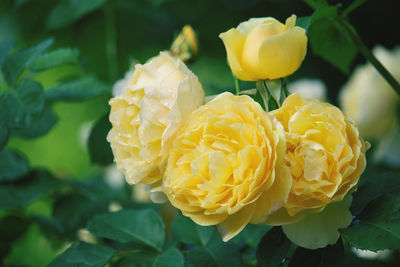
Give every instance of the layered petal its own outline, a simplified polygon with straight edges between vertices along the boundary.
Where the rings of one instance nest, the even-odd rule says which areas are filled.
[[[110,120],[113,126],[107,138],[111,145],[117,167],[123,172],[128,183],[133,184],[139,183],[148,184],[155,184],[150,188],[155,200],[161,201],[163,197],[160,191],[161,180],[163,177],[169,150],[177,130],[181,127],[191,112],[204,102],[204,92],[197,78],[181,61],[177,60],[162,52],[159,56],[153,58],[143,65],[136,65],[135,71],[126,75],[124,81],[118,82],[118,95],[110,100],[111,109]]]
[[[290,189],[290,173],[284,164],[282,155],[285,151],[285,137],[282,126],[275,120],[262,110],[261,106],[248,96],[235,96],[229,93],[223,93],[191,114],[186,124],[178,133],[171,150],[163,186],[170,202],[184,214],[200,225],[217,225],[217,229],[221,232],[224,241],[229,240],[241,231],[249,222],[260,221],[283,206]]]

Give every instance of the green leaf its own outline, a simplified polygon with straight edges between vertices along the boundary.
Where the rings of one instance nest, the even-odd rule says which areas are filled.
[[[88,198],[79,194],[71,193],[60,197],[55,201],[52,214],[53,220],[55,225],[59,225],[62,234],[67,236],[74,237],[78,229],[85,227],[88,222],[91,218],[97,214],[106,212],[108,210],[109,200],[99,200],[95,201]]]
[[[152,267],[168,267],[172,266],[177,267],[184,267],[184,258],[182,254],[178,249],[174,248],[170,248],[157,257],[153,263]]]
[[[94,234],[101,237],[107,238],[121,242],[133,242],[146,245],[159,251],[161,251],[165,241],[166,236],[164,223],[157,213],[153,209],[137,210],[126,209],[117,212],[104,214],[95,216],[88,224],[88,230]]]
[[[344,72],[349,73],[350,66],[354,59],[357,53],[357,49],[354,44],[350,35],[338,17],[337,12],[337,7],[329,6],[321,9],[317,9],[313,16],[309,31],[310,42],[313,52],[321,57]]]
[[[14,183],[5,185],[0,185],[0,209],[10,209],[15,208],[22,207],[27,205],[41,196],[58,184],[57,182],[48,172],[40,170],[34,170],[27,174],[24,178],[20,179]]]
[[[111,129],[112,126],[109,120],[109,116],[108,113],[101,118],[101,119],[97,121],[90,134],[88,142],[89,150],[90,157],[92,162],[97,163],[103,166],[108,165],[113,162],[114,157],[111,148],[110,144],[106,140],[108,133]]]
[[[13,47],[13,42],[3,42],[1,43],[0,44],[0,66],[1,66],[8,53]]]
[[[400,171],[392,171],[390,172],[380,173],[369,176],[363,178],[357,190],[353,195],[353,201],[351,207],[351,212],[356,215],[360,214],[367,204],[379,197],[386,194],[400,194]]]
[[[172,232],[175,238],[176,238],[181,242],[188,244],[200,244],[204,246],[208,243],[215,231],[215,228],[210,226],[206,227],[195,224],[192,220],[186,217],[181,215],[176,218],[172,225]]]
[[[366,249],[374,251],[385,249],[400,249],[400,197],[397,195],[385,195],[370,203],[358,218],[356,219],[350,227],[340,230],[346,240],[354,246],[361,249]]]
[[[232,241],[236,243],[236,244],[240,244],[244,242],[253,248],[257,248],[260,242],[263,237],[272,227],[268,225],[264,225],[248,224]]]
[[[16,152],[12,150],[8,149],[3,149],[5,150],[0,151],[0,182],[17,180],[27,173],[29,170],[29,166],[28,162],[25,157],[22,156]]]
[[[228,267],[241,266],[240,252],[238,247],[231,242],[223,242],[220,235],[217,231],[214,231],[210,239],[206,245],[202,247],[196,246],[194,249],[187,251],[186,259],[187,261],[187,266],[213,266]]]
[[[120,267],[143,267],[152,266],[152,265],[156,258],[158,254],[154,252],[144,251],[135,251],[125,256],[121,257],[117,263],[116,262],[115,266]]]
[[[66,1],[62,1],[57,5],[54,8],[51,12],[47,20],[47,27],[50,29],[56,29],[64,27],[69,25],[75,21],[79,19],[85,15],[95,10],[101,6],[106,0],[93,0],[89,1],[73,0],[68,0]]]
[[[283,263],[292,243],[287,239],[285,235],[282,231],[281,227],[275,227],[268,231],[261,240],[258,246],[257,250],[256,255],[258,262],[261,266],[279,266]]]
[[[29,64],[29,68],[34,71],[37,72],[49,69],[53,67],[54,67],[65,64],[78,63],[79,56],[79,52],[77,49],[65,48],[61,48],[48,53],[47,53],[36,58]]]
[[[11,248],[12,242],[19,238],[23,234],[24,234],[30,225],[30,221],[25,218],[20,217],[12,215],[10,215],[1,219],[0,224],[0,258],[5,258]]]
[[[46,100],[56,100],[69,101],[84,100],[110,91],[110,87],[102,83],[93,77],[89,76],[90,77],[85,77],[75,80],[60,84],[56,86],[45,91],[45,96]]]
[[[38,114],[33,115],[31,125],[20,129],[13,130],[11,134],[26,138],[36,138],[40,136],[42,136],[49,132],[57,122],[58,121],[58,117],[57,116],[51,107],[47,106],[45,106],[42,111]]]
[[[289,267],[299,267],[318,266],[329,267],[346,266],[345,261],[345,257],[343,245],[341,239],[334,245],[329,245],[324,248],[315,250],[311,250],[298,247],[290,260]]]
[[[0,114],[0,149],[1,151],[7,142],[9,136],[9,132],[5,118],[3,118]],[[1,162],[0,164],[1,166]]]
[[[309,28],[309,27],[311,23],[312,17],[313,16],[307,16],[303,17],[298,17],[296,21],[296,26],[298,26],[306,30],[307,33]]]
[[[112,257],[115,251],[110,248],[97,244],[90,244],[82,242],[79,242],[72,245],[64,252],[58,256],[51,262],[49,263],[48,267],[61,267],[80,266],[103,267]]]
[[[2,65],[2,71],[5,79],[7,83],[11,86],[13,86],[24,69],[28,66],[30,62],[44,52],[48,48],[51,46],[54,41],[51,37],[34,46],[21,50],[6,57]]]
[[[4,109],[2,116],[7,122],[8,128],[18,128],[25,127],[30,125],[33,119],[33,115],[39,113],[42,109],[44,105],[44,97],[42,88],[40,84],[36,82],[29,80],[25,80],[14,90],[12,90],[0,95],[0,106],[5,108]]]

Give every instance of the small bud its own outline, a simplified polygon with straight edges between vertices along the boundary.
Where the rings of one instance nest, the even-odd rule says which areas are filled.
[[[198,52],[198,43],[195,31],[193,29],[190,25],[185,25],[180,33],[176,38],[172,44],[171,46],[170,53],[173,57],[178,58],[185,62],[190,60],[196,57]]]

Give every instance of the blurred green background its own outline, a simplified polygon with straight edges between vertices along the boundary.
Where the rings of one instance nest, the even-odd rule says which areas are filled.
[[[271,16],[283,21],[292,14],[302,17],[312,15],[312,9],[302,1],[284,0],[89,0],[0,0],[0,42],[13,41],[17,49],[33,45],[51,36],[55,38],[55,43],[52,48],[66,47],[77,48],[80,52],[80,66],[61,66],[40,74],[34,78],[47,88],[59,81],[83,73],[94,75],[111,88],[113,83],[122,78],[133,62],[142,63],[162,50],[166,50],[184,25],[189,24],[198,32],[199,46],[199,55],[190,67],[199,78],[207,92],[220,92],[234,89],[234,82],[229,68],[226,63],[226,56],[222,41],[218,37],[219,33],[223,32],[252,17],[260,17]],[[8,147],[15,148],[24,153],[33,167],[45,167],[60,177],[69,177],[79,179],[99,168],[96,164],[91,164],[87,146],[87,139],[94,123],[108,113],[108,101],[112,94],[108,93],[81,102],[56,102],[53,107],[59,118],[54,128],[46,135],[36,139],[23,139],[14,137],[8,142]],[[371,0],[351,13],[350,19],[367,46],[371,48],[378,44],[390,49],[400,44],[400,30],[398,23],[398,9],[395,1],[383,1]],[[54,249],[46,238],[41,235],[37,226],[32,226],[24,236],[17,241],[7,261],[36,266],[44,266],[53,258],[58,249]],[[309,47],[306,58],[299,70],[288,79],[294,80],[303,77],[321,79],[326,83],[330,102],[337,103],[337,94],[348,78],[348,74],[342,72],[319,57],[314,55]],[[46,199],[35,203],[28,209],[45,215],[50,213],[51,201]],[[354,61],[351,69],[365,61],[359,54]],[[351,1],[338,1],[330,0],[331,5],[339,3],[346,7]]]

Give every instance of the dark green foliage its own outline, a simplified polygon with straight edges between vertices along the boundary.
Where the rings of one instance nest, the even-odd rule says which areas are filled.
[[[261,266],[279,266],[286,261],[287,261],[286,256],[289,250],[292,243],[286,237],[282,231],[281,227],[274,227],[266,234],[264,236],[258,246],[257,250],[257,254],[256,254],[258,262]]]
[[[289,267],[305,267],[309,266],[330,267],[345,266],[345,255],[343,245],[341,239],[334,245],[329,245],[324,248],[313,250],[306,249],[298,247],[290,260]]]
[[[75,80],[63,83],[49,89],[45,92],[45,96],[46,100],[55,101],[53,100],[69,101],[84,100],[110,91],[110,87],[100,82],[93,77],[88,76],[80,79]]]
[[[106,138],[111,128],[111,124],[109,120],[109,116],[108,113],[102,117],[94,126],[90,134],[88,143],[90,155],[92,162],[105,166],[113,162],[114,157],[113,156],[110,144],[107,142]]]
[[[7,56],[4,60],[2,67],[2,71],[4,78],[10,86],[13,86],[23,71],[30,63],[30,62],[36,58],[52,45],[54,41],[52,38],[50,38],[32,47],[27,48],[14,53]]]
[[[75,243],[64,252],[53,260],[48,266],[53,267],[85,266],[102,267],[110,260],[114,253],[114,251],[108,247],[96,244],[90,244],[82,242],[77,242],[79,243]]]
[[[338,14],[338,7],[328,6],[316,10],[312,17],[309,29],[310,43],[314,53],[322,57],[327,61],[344,72],[349,73],[351,64],[356,56],[357,50],[353,42],[349,33]]]
[[[27,160],[22,156],[16,152],[12,150],[8,149],[3,149],[5,150],[0,151],[0,182],[16,180],[24,175],[28,172],[29,168]]]
[[[109,213],[95,216],[88,224],[88,230],[97,236],[112,239],[121,242],[134,242],[148,246],[160,252],[165,242],[165,226],[162,220],[155,211],[150,209],[138,210],[132,210],[126,209],[117,212]]]

